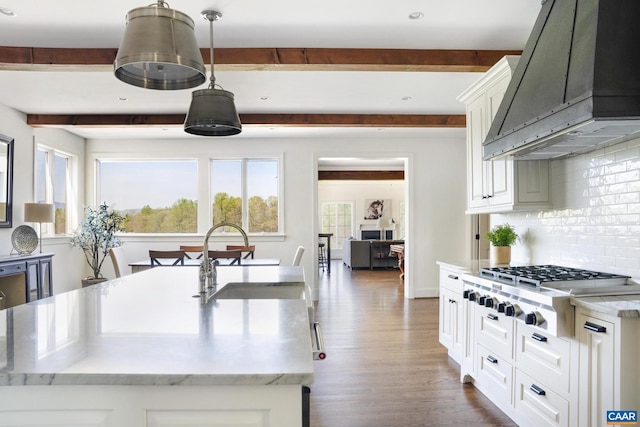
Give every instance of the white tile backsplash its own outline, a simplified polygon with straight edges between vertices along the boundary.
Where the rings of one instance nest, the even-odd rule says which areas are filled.
[[[513,248],[512,261],[539,264],[549,263],[629,275],[640,279],[640,138],[590,153],[565,159],[551,161],[550,176],[553,209],[545,211],[499,214],[492,215],[491,224],[509,222],[522,235],[524,229],[526,236]]]

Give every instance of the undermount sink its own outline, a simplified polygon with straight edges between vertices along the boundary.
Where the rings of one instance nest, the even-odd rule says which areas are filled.
[[[213,295],[211,299],[305,299],[305,284],[299,284],[263,283],[251,283],[240,282],[236,283],[228,283]]]

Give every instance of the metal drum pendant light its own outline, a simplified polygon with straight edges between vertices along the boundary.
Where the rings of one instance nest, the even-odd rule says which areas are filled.
[[[214,63],[213,22],[221,17],[221,13],[211,10],[202,11],[202,17],[210,21],[210,37],[211,81],[208,89],[197,90],[192,93],[192,101],[184,125],[185,132],[203,136],[229,136],[238,134],[243,130],[234,102],[234,93],[223,90],[220,86],[215,84]]]
[[[114,62],[114,73],[119,80],[138,87],[163,90],[187,89],[199,86],[206,81],[206,70],[201,53],[196,41],[194,29],[194,21],[184,13],[169,8],[163,0],[154,4],[129,11],[124,35]]]

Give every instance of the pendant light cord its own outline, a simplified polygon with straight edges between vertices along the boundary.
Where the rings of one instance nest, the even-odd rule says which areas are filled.
[[[211,72],[211,79],[210,88],[213,89],[215,88],[214,64],[214,41],[213,24],[213,20],[215,20],[211,17],[209,18],[210,24],[210,50]]]

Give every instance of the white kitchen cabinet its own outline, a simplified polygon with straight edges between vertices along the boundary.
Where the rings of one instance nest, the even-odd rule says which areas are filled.
[[[606,414],[607,410],[638,410],[640,406],[640,396],[637,391],[640,380],[640,364],[637,353],[640,349],[640,320],[636,317],[615,317],[578,307],[576,311],[576,337],[579,341],[579,425],[585,427],[607,426]]]
[[[460,272],[455,270],[440,266],[440,273],[439,320],[439,342],[448,349],[448,355],[460,365],[462,361],[463,332],[462,305],[462,281],[460,277]]]
[[[468,205],[467,213],[485,213],[550,208],[549,181],[549,168],[547,160],[516,161],[511,158],[504,158],[488,161],[482,160],[483,154],[482,145],[501,102],[519,58],[518,56],[505,56],[478,81],[457,98],[466,105],[467,149],[467,183]]]

